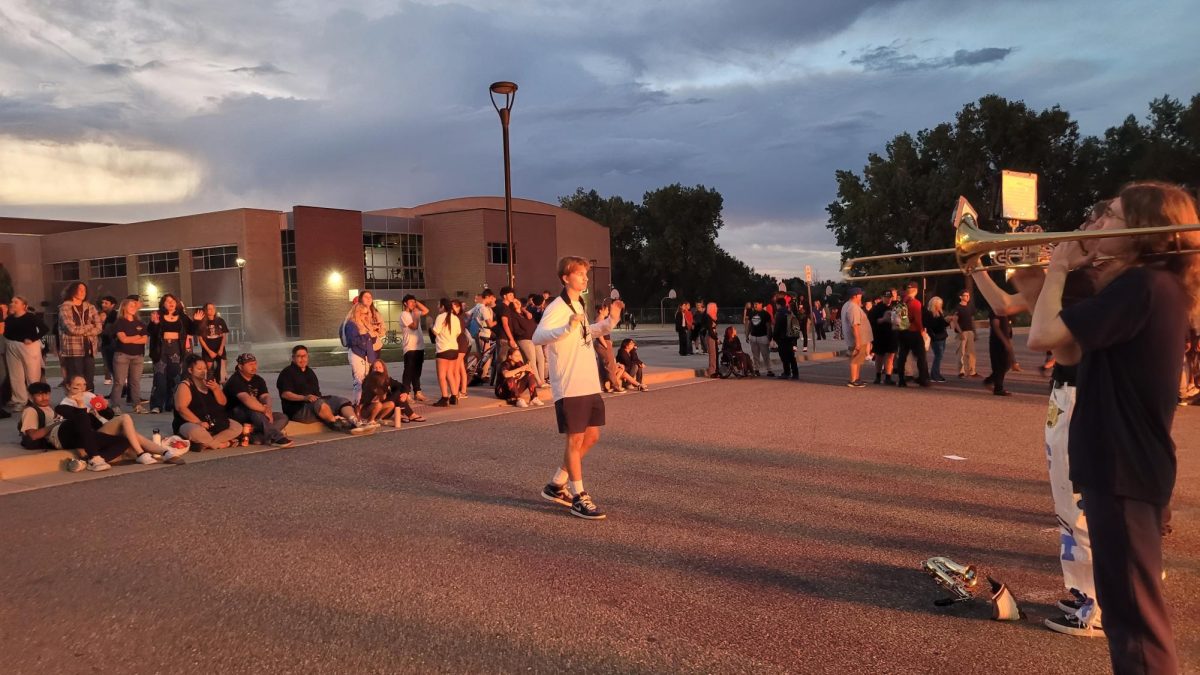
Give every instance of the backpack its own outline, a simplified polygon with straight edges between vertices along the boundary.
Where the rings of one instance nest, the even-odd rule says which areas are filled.
[[[471,310],[468,314],[469,319],[467,325],[467,331],[473,339],[478,338],[480,331],[482,327],[478,317],[479,313],[478,307]]]
[[[800,320],[795,314],[790,314],[787,327],[787,334],[789,338],[797,338],[801,336],[802,332],[802,328]]]
[[[339,326],[338,334],[339,340],[342,347],[347,348],[350,346],[348,341],[347,332],[347,328],[348,320],[344,320]]]
[[[905,331],[909,329],[910,323],[907,306],[902,300],[895,305],[891,311],[891,321],[892,327],[896,330]]]

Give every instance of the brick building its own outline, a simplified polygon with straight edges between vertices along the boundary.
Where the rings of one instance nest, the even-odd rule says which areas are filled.
[[[333,337],[348,308],[348,299],[362,289],[371,290],[390,328],[397,329],[401,298],[411,292],[432,308],[441,296],[468,300],[486,286],[496,290],[507,284],[508,251],[503,197],[469,197],[404,208],[366,212],[296,205],[291,212],[240,209],[124,224],[0,218],[0,263],[9,271],[15,292],[26,297],[34,308],[56,308],[66,286],[75,281],[87,282],[91,298],[137,294],[150,306],[165,293],[174,293],[188,308],[213,301],[236,335],[258,342]],[[529,200],[513,199],[514,272],[519,293],[559,290],[554,266],[563,255],[578,255],[595,261],[592,284],[606,296],[612,276],[608,229],[560,207]]]

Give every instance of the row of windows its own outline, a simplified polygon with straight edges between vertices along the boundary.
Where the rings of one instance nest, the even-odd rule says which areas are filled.
[[[363,232],[365,283],[367,289],[420,289],[425,287],[425,274],[423,260],[423,234],[401,233]]]
[[[192,249],[192,267],[194,271],[201,271],[233,268],[237,267],[238,249],[236,245]],[[179,253],[174,251],[138,255],[138,275],[170,274],[179,272]],[[92,279],[127,277],[127,259],[123,256],[92,259],[87,261]],[[53,281],[71,281],[80,280],[81,261],[69,261],[52,264]]]

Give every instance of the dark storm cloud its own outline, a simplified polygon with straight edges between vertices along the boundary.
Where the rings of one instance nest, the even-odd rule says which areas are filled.
[[[92,65],[87,68],[91,71],[98,74],[112,76],[123,76],[132,73],[160,68],[164,65],[161,61],[153,60],[142,64],[138,65],[128,61],[116,62],[110,62]]]
[[[250,75],[254,76],[275,75],[280,75],[291,74],[287,71],[283,70],[273,64],[268,63],[264,63],[257,66],[248,66],[231,69],[230,72]]]
[[[862,66],[866,71],[888,72],[908,72],[974,66],[1002,61],[1013,52],[1013,47],[1005,48],[991,47],[974,50],[958,50],[949,56],[922,58],[913,53],[903,49],[903,45],[895,44],[864,49],[859,56],[850,60],[852,64]]]
[[[19,99],[0,96],[0,134],[32,139],[41,139],[55,141],[71,141],[95,132],[119,132],[128,128],[126,117],[128,107],[121,103],[108,103],[69,107],[54,106],[52,96],[30,97]]]

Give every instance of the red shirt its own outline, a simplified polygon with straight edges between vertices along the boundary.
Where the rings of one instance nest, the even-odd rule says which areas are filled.
[[[908,316],[910,322],[909,331],[917,333],[921,333],[924,329],[922,321],[922,303],[915,297],[905,300]]]
[[[688,330],[692,329],[694,324],[693,316],[691,310],[684,310],[682,312],[685,325]]]

